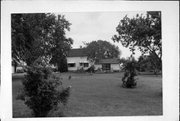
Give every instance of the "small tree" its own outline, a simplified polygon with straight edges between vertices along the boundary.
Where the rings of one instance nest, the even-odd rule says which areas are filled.
[[[136,68],[136,63],[134,59],[132,59],[128,61],[124,64],[124,66],[123,70],[125,71],[124,75],[122,79],[123,84],[121,85],[124,87],[128,88],[132,88],[136,86],[137,84],[135,77],[136,75],[137,77]]]
[[[90,74],[95,73],[95,67],[96,66],[92,65],[85,71],[92,73]]]
[[[23,89],[17,98],[23,100],[24,102],[33,112],[32,112],[35,117],[43,117],[47,116],[50,110],[55,109],[58,105],[60,103],[66,104],[67,102],[68,97],[70,93],[70,87],[64,88],[63,88],[61,80],[51,73],[51,69],[42,65],[32,65],[32,66],[27,68],[27,74],[23,82]]]

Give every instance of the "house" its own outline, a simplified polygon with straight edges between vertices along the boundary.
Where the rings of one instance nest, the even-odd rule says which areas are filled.
[[[106,71],[120,71],[120,67],[119,60],[118,58],[102,59],[101,59],[97,62],[93,63],[89,61],[87,57],[88,57],[86,52],[82,49],[84,48],[80,48],[76,49],[71,49],[69,52],[67,57],[68,71],[77,71],[79,69],[84,68],[84,70],[88,69],[90,66],[94,64],[95,68],[95,70],[99,70]]]
[[[27,65],[23,62],[19,63],[21,62],[16,61],[12,61],[12,73],[23,73],[24,71],[24,66]]]
[[[117,58],[110,58],[106,59],[101,59],[97,62],[95,62],[95,66],[96,68],[100,68],[104,71],[109,71],[113,72],[116,71],[120,71],[121,68],[120,67],[119,59]]]
[[[89,68],[91,63],[88,61],[87,57],[87,53],[81,48],[77,49],[71,49],[69,52],[67,57],[68,71],[75,71],[83,67],[84,69],[88,69]]]

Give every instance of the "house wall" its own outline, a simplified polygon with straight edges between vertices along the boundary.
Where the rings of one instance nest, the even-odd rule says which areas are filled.
[[[111,64],[111,71],[120,71],[121,69],[120,70],[120,65],[118,64]],[[95,64],[95,69],[97,70],[99,68],[103,69],[102,68],[102,64]]]
[[[111,69],[115,71],[120,71],[120,65],[118,64],[111,64]]]
[[[103,69],[102,68],[102,64],[95,64],[94,67],[95,65],[95,70],[97,70],[99,68]]]
[[[18,71],[22,71],[23,72],[24,71],[23,67],[19,66],[16,67],[16,72],[15,71],[15,66],[12,65],[12,73],[15,73]]]
[[[67,63],[75,63],[75,67],[68,67],[68,70],[71,71],[75,71],[81,68],[80,63],[83,62],[89,63],[89,66],[88,67],[84,67],[85,70],[89,68],[91,65],[89,61],[88,62],[87,57],[67,57]],[[111,64],[111,70],[114,71],[120,71],[120,65],[118,64]],[[102,68],[102,64],[95,64],[94,67],[95,65],[95,70],[97,70],[99,68],[103,69]]]
[[[16,73],[14,71],[14,66],[12,66],[12,73]]]
[[[87,61],[87,57],[67,57],[67,63],[75,63],[75,67],[68,67],[68,70],[71,71],[75,71],[79,69],[80,68],[80,64],[81,62],[85,62],[89,63],[89,67],[84,67],[84,69],[86,69],[90,67],[90,64],[88,60]]]

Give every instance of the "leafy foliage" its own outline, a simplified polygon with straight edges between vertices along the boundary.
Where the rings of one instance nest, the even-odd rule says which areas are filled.
[[[67,60],[65,56],[63,57],[57,58],[57,62],[54,63],[57,63],[59,73],[60,72],[67,72],[68,70]],[[54,58],[55,58],[55,57],[54,56]]]
[[[27,65],[31,65],[34,61],[40,57],[44,57],[49,59],[50,61],[51,57],[53,59],[52,63],[58,63],[56,62],[60,59],[58,58],[64,58],[66,54],[72,43],[72,39],[70,38],[66,38],[65,35],[65,30],[69,31],[70,30],[69,26],[71,25],[64,17],[64,16],[59,15],[58,18],[53,14],[47,13],[38,13],[34,14],[13,14],[11,15],[12,21],[11,20],[12,38],[12,57],[14,61],[22,62],[20,61],[24,61]],[[54,56],[57,55],[59,56]]]
[[[85,72],[84,67],[81,67],[77,69],[77,72],[80,73],[84,73]]]
[[[153,61],[156,59],[153,55],[149,54],[151,55],[143,55],[139,57],[138,61],[139,71],[154,71],[154,74],[157,74],[157,70],[161,70],[161,65],[158,65],[157,61]]]
[[[59,102],[60,103],[66,104],[70,93],[70,87],[64,89],[62,86],[62,83],[59,78],[58,78],[54,75],[51,74],[51,69],[43,66],[32,65],[34,66],[28,67],[27,76],[26,74],[25,79],[23,82],[23,89],[18,97],[19,99],[24,100],[25,104],[33,111],[33,115],[36,117],[44,117],[48,115],[49,111],[50,111],[58,106]]]
[[[27,65],[27,74],[23,83],[23,88],[22,92],[19,96],[20,99],[24,100],[25,104],[33,111],[34,116],[38,117],[47,116],[48,113],[60,103],[66,104],[70,91],[69,87],[65,89],[62,87],[62,83],[59,78],[56,78],[51,72],[50,68],[48,67],[50,62],[53,64],[58,65],[60,71],[65,71],[61,68],[66,69],[67,64],[66,59],[67,52],[70,48],[73,42],[71,38],[65,38],[65,32],[70,30],[69,26],[72,25],[63,17],[65,16],[58,15],[58,19],[54,14],[47,13],[38,13],[36,14],[12,14],[12,24],[12,57],[14,62],[25,62]]]
[[[123,69],[125,72],[123,77],[122,80],[123,83],[122,86],[128,88],[132,88],[136,86],[137,84],[135,77],[136,76],[137,76],[136,70],[136,66],[137,66],[135,61],[133,58],[132,60],[126,61],[125,65],[124,63],[124,68]]]
[[[52,58],[50,62],[51,63],[55,65],[57,65],[58,69],[58,71],[63,72],[67,72],[68,70],[67,63],[67,59],[66,59],[68,51],[71,49],[71,45],[73,44],[73,40],[70,38],[66,38],[65,35],[65,30],[70,30],[69,26],[72,25],[67,21],[65,20],[64,16],[60,16],[59,14],[58,19],[58,20],[55,25],[56,25],[54,29],[56,31],[53,34],[54,44],[54,46],[51,50],[52,54]]]
[[[88,55],[88,59],[95,61],[100,60],[98,59],[111,58],[117,58],[119,56],[120,52],[118,47],[106,41],[100,40],[96,41],[93,41],[89,43],[86,43],[85,51],[86,51]]]
[[[162,55],[161,29],[161,12],[157,11],[153,11],[155,12],[147,12],[147,16],[139,15],[137,13],[136,17],[130,18],[129,18],[126,16],[122,19],[116,29],[116,30],[118,33],[118,34],[113,36],[113,41],[121,42],[124,47],[129,47],[129,48],[132,52],[134,55],[134,50],[138,47],[142,53],[143,54],[152,54],[155,59],[156,63],[158,63],[158,65],[161,65],[162,61],[161,59]]]
[[[95,73],[95,67],[96,66],[92,65],[85,71],[88,72]]]

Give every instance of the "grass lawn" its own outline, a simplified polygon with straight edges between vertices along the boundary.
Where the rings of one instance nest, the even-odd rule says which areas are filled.
[[[133,116],[154,115],[162,115],[162,97],[161,93],[162,85],[162,76],[146,75],[142,75],[138,76],[139,78],[137,88],[131,89],[121,88],[121,80],[123,73],[92,74],[94,75],[86,74],[68,73],[64,73],[60,75],[63,79],[64,86],[72,86],[71,90],[71,94],[69,98],[68,104],[64,107],[60,106],[61,108],[51,114],[50,116],[58,116],[62,115],[62,108],[63,110],[63,115],[67,117],[84,116]],[[22,88],[21,79],[17,78],[13,80],[13,117],[31,117],[31,113],[30,109],[19,100],[16,100],[16,96],[19,89]],[[69,75],[72,76],[71,80],[67,80]]]

